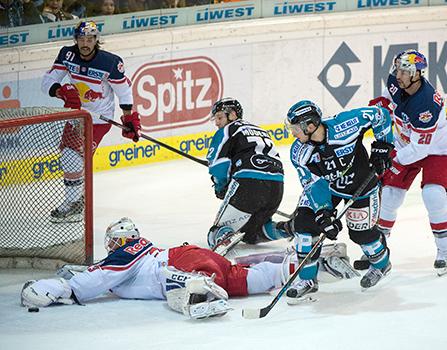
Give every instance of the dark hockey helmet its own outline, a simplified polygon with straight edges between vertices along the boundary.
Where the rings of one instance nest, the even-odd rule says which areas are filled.
[[[98,28],[95,22],[93,21],[80,21],[76,26],[74,30],[74,35],[73,35],[75,40],[80,36],[86,36],[90,35],[95,36],[98,41],[99,39],[100,33]]]
[[[398,69],[410,72],[410,77],[414,77],[417,71],[420,71],[420,75],[423,76],[428,65],[426,58],[423,54],[414,49],[410,49],[402,52],[397,55],[396,56],[393,62],[393,66],[390,74],[396,75]]]
[[[288,111],[286,121],[286,125],[290,126],[294,125],[298,125],[303,132],[307,135],[307,128],[309,124],[313,124],[317,127],[321,124],[322,113],[320,109],[316,104],[309,100],[301,100],[293,105]]]
[[[238,119],[242,119],[243,113],[243,109],[241,105],[236,99],[228,97],[229,98],[224,98],[214,103],[211,113],[211,118],[213,118],[215,114],[221,111],[225,112],[227,115],[233,111],[234,111]]]

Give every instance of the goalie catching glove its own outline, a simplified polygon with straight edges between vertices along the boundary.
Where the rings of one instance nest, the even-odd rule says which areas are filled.
[[[140,139],[141,124],[139,115],[136,111],[131,114],[126,114],[122,116],[121,115],[121,120],[124,126],[127,127],[127,130],[123,129],[122,134],[123,137],[132,139],[135,143],[136,142]]]
[[[28,307],[45,307],[54,304],[74,304],[75,302],[72,296],[72,289],[66,280],[62,278],[57,279],[43,279],[38,281],[32,280],[26,282],[22,288],[21,297],[21,305]]]
[[[64,85],[57,89],[56,92],[56,96],[64,101],[64,107],[66,108],[79,109],[81,108],[81,102],[79,93],[75,86],[71,84],[64,84]]]

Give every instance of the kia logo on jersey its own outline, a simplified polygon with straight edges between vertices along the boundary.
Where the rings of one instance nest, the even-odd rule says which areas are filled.
[[[209,58],[201,56],[146,64],[140,67],[132,77],[134,105],[141,117],[143,131],[157,131],[201,124],[208,121],[211,108],[214,102],[222,98],[223,88],[223,81],[221,73],[216,63]]]
[[[355,222],[359,222],[364,220],[368,218],[368,213],[366,210],[351,208],[347,211],[346,215],[349,220]]]

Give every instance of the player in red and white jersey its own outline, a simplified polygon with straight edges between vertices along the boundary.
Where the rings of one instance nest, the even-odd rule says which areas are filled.
[[[437,255],[434,265],[439,275],[446,272],[447,252],[447,124],[444,101],[441,96],[424,77],[427,61],[423,54],[415,50],[406,50],[395,57],[392,70],[388,78],[386,90],[382,96],[370,101],[370,105],[379,105],[388,109],[393,112],[395,142],[393,165],[384,175],[382,179],[383,184],[379,226],[385,234],[389,234],[395,222],[398,209],[401,205],[407,192],[418,173],[422,170],[422,197],[429,216],[430,223],[437,247]]]
[[[42,89],[45,94],[62,99],[66,108],[85,109],[93,115],[93,153],[112,125],[98,119],[101,115],[113,120],[115,108],[115,94],[118,98],[123,115],[121,118],[124,124],[130,128],[129,132],[124,131],[122,136],[138,141],[140,129],[141,129],[139,117],[137,112],[132,112],[133,100],[130,80],[126,77],[123,62],[119,56],[100,49],[99,31],[94,21],[82,21],[76,27],[74,33],[75,45],[62,47],[52,67],[44,76],[42,82]],[[79,128],[72,123],[66,123],[64,130],[61,145],[61,166],[64,173],[64,182],[66,186],[65,199],[61,206],[51,212],[51,221],[56,222],[74,222],[82,219],[83,203],[82,199],[83,165],[82,143],[79,138]]]
[[[191,245],[185,245],[164,249],[157,248],[148,240],[142,237],[135,225],[129,218],[123,218],[107,227],[104,244],[109,253],[105,259],[68,279],[45,279],[37,281],[28,281],[24,286],[22,292],[22,305],[32,307],[42,307],[60,303],[64,304],[83,303],[110,291],[120,298],[149,300],[154,299],[166,300],[171,308],[192,318],[203,318],[225,314],[230,308],[227,301],[229,296],[243,296],[265,292],[281,286],[298,265],[295,252],[291,255],[269,254],[245,257],[242,264],[233,264],[225,258],[210,250]],[[341,258],[345,258],[345,248],[333,247],[326,255],[326,271],[337,278],[350,278],[346,269],[339,264]]]

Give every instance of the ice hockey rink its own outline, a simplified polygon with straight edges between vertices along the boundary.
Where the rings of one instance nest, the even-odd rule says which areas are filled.
[[[110,296],[104,296],[83,306],[76,305],[41,308],[39,313],[29,313],[19,305],[20,290],[25,280],[53,276],[51,272],[32,270],[0,270],[0,350],[22,349],[44,350],[99,349],[271,349],[362,349],[447,349],[447,275],[439,278],[432,268],[435,255],[435,245],[420,194],[419,182],[415,182],[407,197],[389,242],[393,267],[391,274],[373,289],[362,292],[359,285],[359,278],[321,284],[317,302],[291,307],[282,298],[264,319],[246,320],[240,315],[243,307],[260,308],[268,305],[275,294],[232,299],[231,304],[234,310],[223,317],[199,321],[194,321],[170,310],[164,301],[121,300]],[[104,256],[103,233],[109,223],[124,216],[132,218],[144,236],[161,248],[188,243],[206,246],[206,234],[213,221],[220,201],[214,197],[206,167],[188,160],[178,160],[169,162],[98,173],[94,175],[95,260]],[[285,212],[293,212],[300,191],[297,177],[288,160],[288,148],[280,148],[286,168],[285,194],[280,209]],[[251,247],[244,245],[237,249],[239,254],[283,249],[290,243],[283,241]],[[352,260],[361,257],[360,249],[349,242],[344,229],[338,240],[348,243],[348,253]]]

